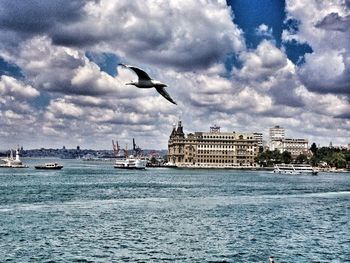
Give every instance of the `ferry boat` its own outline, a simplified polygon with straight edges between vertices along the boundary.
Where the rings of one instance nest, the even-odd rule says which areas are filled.
[[[308,174],[317,175],[318,171],[317,171],[310,165],[305,164],[301,165],[294,164],[275,164],[273,173],[288,174]]]
[[[128,150],[126,145],[126,147],[123,151],[125,157],[122,157],[122,155],[120,155],[120,148],[118,142],[115,144],[113,140],[112,141],[113,149],[116,160],[114,166],[114,168],[123,169],[145,169],[147,164],[147,160],[143,157],[142,156],[142,152],[141,148],[137,147],[135,143],[135,139],[133,137],[133,146],[132,153],[136,155],[128,155]]]
[[[3,159],[1,160],[5,163],[1,164],[0,163],[0,168],[28,168],[28,166],[23,164],[19,157],[19,151],[17,148],[16,152],[16,156],[14,159],[13,155],[13,151],[11,149],[10,152],[10,156]]]
[[[36,164],[35,169],[39,169],[54,170],[59,170],[63,168],[63,166],[58,164],[59,163],[46,163],[42,165],[37,165]]]
[[[144,169],[146,168],[147,160],[138,157],[134,157],[133,155],[131,155],[127,158],[123,159],[118,159],[115,161],[114,168],[123,169]]]

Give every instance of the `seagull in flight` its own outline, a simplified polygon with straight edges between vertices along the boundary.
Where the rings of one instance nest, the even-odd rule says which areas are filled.
[[[136,67],[123,64],[119,64],[119,65],[130,69],[136,73],[138,77],[138,81],[127,83],[124,85],[133,85],[139,88],[155,88],[157,91],[159,93],[165,98],[169,101],[174,104],[177,104],[170,96],[166,91],[164,87],[167,87],[167,85],[156,80],[151,79],[147,73],[141,69],[140,69]]]

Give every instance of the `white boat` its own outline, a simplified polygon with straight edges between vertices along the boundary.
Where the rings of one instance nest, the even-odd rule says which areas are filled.
[[[135,157],[132,155],[131,154],[128,158],[122,159],[118,159],[115,161],[114,168],[125,169],[144,169],[146,168],[147,160],[143,159],[139,157]]]
[[[46,163],[42,165],[37,165],[36,164],[35,169],[39,169],[54,170],[59,170],[63,168],[63,166],[58,164],[59,163]]]
[[[273,173],[288,174],[308,174],[317,175],[318,171],[317,171],[310,165],[304,164],[300,165],[296,164],[275,164]]]
[[[16,152],[16,156],[14,159],[12,150],[10,150],[10,156],[3,159],[1,160],[5,163],[1,164],[0,163],[0,168],[28,168],[28,166],[23,164],[21,160],[19,158],[19,151],[17,148]]]

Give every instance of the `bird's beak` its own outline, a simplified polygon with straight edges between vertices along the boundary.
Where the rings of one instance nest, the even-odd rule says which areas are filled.
[[[124,85],[134,85],[134,83],[130,82],[131,83],[127,83]]]

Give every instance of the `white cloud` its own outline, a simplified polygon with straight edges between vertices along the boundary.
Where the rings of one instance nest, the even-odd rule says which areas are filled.
[[[286,9],[288,17],[300,21],[298,32],[292,32],[284,31],[283,36],[285,41],[289,41],[294,39],[302,43],[306,43],[311,46],[313,53],[305,55],[305,64],[301,67],[299,72],[301,79],[308,89],[316,92],[325,93],[333,93],[350,95],[350,43],[349,32],[344,27],[345,23],[350,25],[350,12],[349,5],[344,0],[324,1],[318,1],[314,0],[310,1],[292,0],[286,1]]]
[[[112,77],[103,72],[101,72],[97,65],[89,61],[82,52],[71,48],[53,46],[47,37],[36,37],[22,43],[20,51],[14,54],[10,53],[5,54],[6,58],[21,67],[25,73],[27,78],[39,89],[47,91],[69,94],[92,95],[101,95],[115,92],[121,84]]]
[[[273,34],[272,28],[270,28],[265,24],[261,24],[261,26],[260,24],[256,30],[256,34],[259,36],[270,38],[273,38],[272,32]]]
[[[48,107],[47,108],[48,112],[55,116],[70,118],[77,118],[82,116],[83,114],[83,110],[79,107],[75,105],[72,103],[67,102],[63,99],[56,99],[58,100],[51,101]]]
[[[302,21],[298,33],[283,31],[284,41],[293,40],[310,43],[315,53],[306,56],[306,62],[300,70],[287,57],[283,49],[278,48],[268,36],[272,34],[272,29],[262,23],[255,32],[270,40],[263,40],[256,49],[246,49],[242,32],[232,21],[231,12],[225,1],[142,1],[77,1],[63,10],[68,10],[57,15],[52,14],[42,27],[27,17],[33,31],[19,30],[17,20],[0,20],[3,26],[7,26],[7,33],[0,32],[0,39],[13,42],[13,46],[0,44],[1,56],[20,67],[24,75],[24,82],[3,75],[0,82],[0,134],[13,141],[28,137],[37,144],[58,147],[65,141],[66,146],[79,144],[83,147],[109,148],[111,139],[118,140],[123,144],[135,137],[141,147],[165,148],[174,122],[181,118],[187,131],[207,130],[214,123],[229,131],[264,131],[277,124],[284,126],[290,136],[309,137],[324,141],[329,139],[329,134],[336,134],[338,142],[345,142],[349,136],[349,101],[346,95],[349,81],[349,43],[344,26],[347,22],[348,12],[340,0],[331,3],[318,1],[287,1],[287,15]],[[123,67],[117,67],[117,76],[113,77],[105,73],[85,56],[86,50],[96,52],[111,52],[124,62],[134,64],[146,70],[151,76],[167,84],[167,91],[179,106],[174,106],[152,89],[141,89],[123,84],[137,78],[133,72]],[[234,68],[229,77],[223,62],[226,55],[232,52],[236,54],[243,67]],[[24,0],[16,10],[27,7]],[[0,7],[7,10],[2,2]],[[53,5],[45,2],[45,6]]]
[[[14,78],[9,76],[3,75],[4,76],[0,76],[0,95],[4,97],[5,96],[11,96],[22,99],[26,99],[33,98],[39,96],[39,92],[36,89],[29,85],[27,85],[20,81]]]
[[[232,21],[230,10],[224,1],[201,1],[175,0],[164,2],[146,0],[141,3],[124,0],[115,2],[102,0],[97,3],[91,2],[85,6],[85,10],[89,14],[85,19],[74,25],[62,29],[64,38],[72,38],[65,41],[82,41],[78,44],[83,44],[87,38],[92,37],[97,45],[96,47],[105,50],[109,50],[133,60],[149,64],[168,65],[180,68],[203,68],[216,62],[230,52],[237,52],[245,49],[244,40],[242,36],[242,32]],[[60,36],[56,35],[52,37],[57,42],[61,41]]]
[[[305,108],[310,112],[317,114],[333,117],[344,116],[350,116],[350,108],[349,103],[346,97],[344,96],[329,94],[324,94],[322,95],[308,91],[304,86],[300,86],[296,91],[304,102]]]

